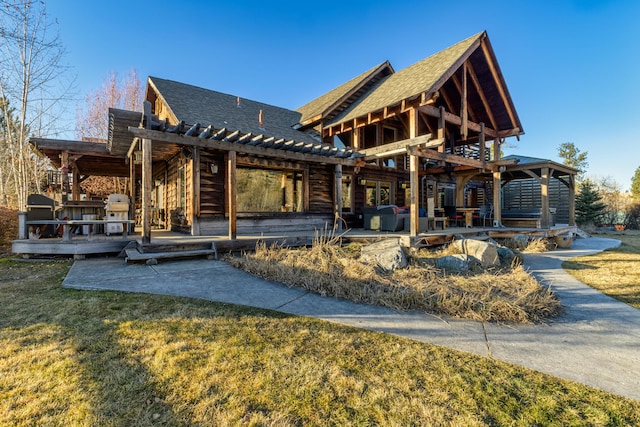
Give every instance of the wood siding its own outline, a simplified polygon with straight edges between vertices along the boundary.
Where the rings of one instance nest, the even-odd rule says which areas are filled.
[[[225,189],[224,178],[226,175],[226,163],[222,152],[202,150],[201,155],[200,169],[201,173],[200,182],[201,186],[200,191],[200,219],[217,217],[222,219],[225,215],[226,210],[225,197]],[[218,169],[216,174],[211,173],[211,164],[214,162]]]
[[[334,196],[333,192],[335,176],[333,166],[311,164],[309,168],[308,181],[309,182],[308,189],[309,194],[308,197],[309,202],[308,211],[311,213],[318,213],[333,214],[333,202]]]
[[[542,203],[541,196],[541,185],[537,180],[533,179],[513,180],[503,187],[503,209],[517,209],[540,208]],[[549,208],[556,208],[556,215],[555,220],[556,224],[569,224],[569,190],[565,185],[555,178],[551,178],[549,185]]]

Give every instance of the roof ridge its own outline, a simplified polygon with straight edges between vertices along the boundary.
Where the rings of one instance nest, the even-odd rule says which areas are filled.
[[[187,83],[186,83],[171,79],[167,79],[159,77],[150,76],[147,77],[152,81],[162,81],[177,85],[186,86],[196,89],[205,91],[234,98],[238,98],[242,101],[247,101],[256,104],[287,111],[292,112],[296,112],[296,110],[291,110],[291,109],[268,103],[237,95],[219,91]]]
[[[479,39],[488,37],[486,31],[482,31],[471,36],[406,67],[388,76],[376,85],[366,94],[362,97],[360,102],[356,102],[332,120],[330,124],[352,119],[368,112],[376,111],[384,107],[432,89],[440,82],[447,72],[459,59],[468,54],[469,50]],[[417,70],[422,72],[417,76]]]
[[[296,109],[296,110],[302,114],[301,122],[321,114],[323,116],[329,111],[335,108],[337,102],[352,91],[362,83],[372,77],[377,73],[387,67],[393,75],[395,71],[388,59],[356,76],[318,97]]]

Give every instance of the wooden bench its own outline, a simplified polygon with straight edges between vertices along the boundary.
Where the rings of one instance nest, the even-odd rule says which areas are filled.
[[[62,241],[67,242],[71,241],[71,229],[80,226],[89,226],[88,230],[87,238],[90,242],[93,238],[95,225],[118,224],[126,224],[127,226],[122,226],[123,230],[122,235],[125,240],[127,237],[128,225],[131,224],[135,224],[135,220],[33,220],[29,221],[26,221],[27,226],[46,225],[63,226]]]
[[[185,258],[189,257],[206,256],[210,259],[218,260],[218,254],[215,242],[212,242],[210,249],[197,249],[176,251],[154,252],[141,252],[136,248],[125,248],[125,263],[140,261],[144,261],[149,265],[153,265],[157,264],[159,259]]]

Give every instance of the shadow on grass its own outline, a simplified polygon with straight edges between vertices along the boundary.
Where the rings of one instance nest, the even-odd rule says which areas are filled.
[[[18,361],[24,352],[20,377],[50,382],[42,386],[55,387],[46,394],[52,396],[45,405],[39,397],[21,402],[32,407],[22,407],[20,411],[34,414],[27,423],[45,422],[52,413],[74,413],[94,425],[148,425],[154,423],[165,423],[176,418],[172,408],[162,400],[162,393],[152,375],[139,360],[131,357],[130,350],[121,345],[117,330],[120,323],[135,316],[123,316],[120,309],[131,296],[114,294],[102,294],[98,297],[91,293],[62,290],[59,286],[60,280],[53,280],[68,268],[60,263],[47,269],[53,277],[37,277],[29,279],[27,274],[16,274],[21,278],[19,287],[11,277],[0,280],[0,294],[5,303],[0,306],[0,327],[5,338],[11,336],[19,346],[12,352]],[[68,393],[75,389],[79,396],[56,396],[55,386]],[[29,393],[29,384],[17,383],[14,387],[27,387],[23,392]],[[50,358],[46,351],[59,355]],[[29,269],[19,265],[13,270]],[[81,409],[72,405],[86,407]]]

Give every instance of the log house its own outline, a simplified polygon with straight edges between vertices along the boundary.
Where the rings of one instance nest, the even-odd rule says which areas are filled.
[[[130,176],[132,184],[130,197],[139,204],[143,243],[151,238],[151,224],[193,235],[227,235],[233,240],[238,233],[257,234],[275,231],[306,231],[363,226],[363,207],[384,205],[408,206],[410,214],[409,233],[418,235],[419,213],[431,199],[436,207],[494,205],[494,225],[501,225],[502,187],[510,179],[534,178],[542,185],[542,227],[550,227],[546,192],[550,178],[558,179],[569,189],[569,225],[575,225],[573,207],[575,170],[557,165],[518,166],[518,158],[501,159],[501,146],[507,138],[520,137],[524,132],[486,33],[479,33],[396,73],[387,60],[294,111],[161,78],[148,77],[145,105],[141,112],[109,109],[110,130],[107,144],[34,138],[30,141],[60,168],[62,159],[74,156],[74,176],[99,175]],[[131,217],[137,214],[132,202]]]

